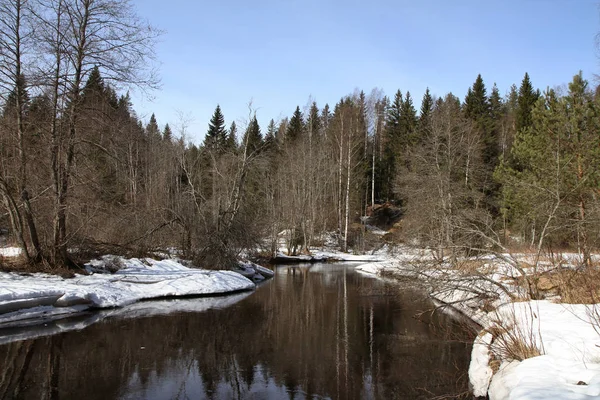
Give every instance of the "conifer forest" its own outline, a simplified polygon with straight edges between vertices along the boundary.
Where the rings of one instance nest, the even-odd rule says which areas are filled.
[[[400,208],[402,221],[385,239],[391,242],[413,244],[453,256],[494,249],[527,247],[578,250],[587,264],[600,243],[600,89],[575,70],[567,86],[536,88],[535,77],[523,72],[523,79],[509,87],[496,87],[493,76],[476,76],[464,99],[449,93],[425,93],[418,108],[411,93],[400,88],[389,95],[378,89],[364,88],[341,93],[336,104],[320,104],[299,98],[297,108],[261,127],[251,105],[247,116],[233,115],[216,104],[202,143],[193,143],[184,127],[173,128],[153,115],[145,123],[136,113],[127,88],[150,90],[158,86],[153,46],[162,33],[138,18],[128,3],[115,0],[50,0],[41,2],[18,0],[0,2],[0,79],[1,101],[0,130],[0,228],[6,229],[29,263],[53,267],[73,264],[72,251],[109,251],[135,255],[154,249],[177,248],[202,267],[220,268],[236,260],[241,251],[260,249],[267,255],[276,252],[278,234],[285,231],[289,254],[299,254],[323,240],[323,233],[333,232],[342,251],[370,246],[361,218],[383,203]]]

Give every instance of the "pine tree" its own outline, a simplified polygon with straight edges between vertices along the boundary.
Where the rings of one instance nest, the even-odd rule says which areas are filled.
[[[287,127],[286,136],[287,141],[294,142],[301,137],[302,137],[304,129],[304,125],[303,116],[298,105],[295,111],[291,118]]]
[[[212,117],[209,123],[209,127],[204,140],[204,147],[211,150],[223,151],[227,135],[227,130],[225,127],[225,120],[223,115],[221,111],[220,105],[217,105]]]
[[[546,245],[568,243],[581,249],[584,263],[589,265],[591,236],[594,231],[596,241],[598,234],[590,220],[599,218],[596,209],[589,206],[594,200],[600,175],[597,167],[600,163],[600,122],[598,118],[600,106],[587,90],[587,83],[579,73],[569,85],[569,93],[561,99],[553,90],[548,90],[536,103],[531,113],[530,125],[518,131],[511,151],[512,163],[502,163],[495,176],[504,184],[505,208],[509,222],[540,249]],[[524,90],[525,94],[532,94],[533,90]]]

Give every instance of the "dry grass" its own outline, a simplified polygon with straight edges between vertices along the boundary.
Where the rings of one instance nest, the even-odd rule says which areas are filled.
[[[538,313],[531,306],[523,305],[519,306],[520,311],[518,319],[517,315],[516,306],[512,305],[508,312],[505,307],[504,312],[498,312],[490,327],[485,330],[493,336],[491,348],[491,353],[496,360],[509,361],[515,360],[520,361],[538,356],[544,354],[544,348],[539,329],[539,324]]]
[[[494,338],[492,348],[492,353],[495,359],[512,361],[513,360],[522,361],[526,359],[538,356],[542,354],[542,346],[537,340],[534,334],[527,329],[513,324],[509,324],[505,321],[495,321],[495,325],[487,330]]]
[[[596,304],[600,299],[600,270],[594,267],[583,270],[578,270],[563,268],[559,269],[548,275],[547,280],[554,286],[557,293],[560,297],[562,302],[573,304]]]

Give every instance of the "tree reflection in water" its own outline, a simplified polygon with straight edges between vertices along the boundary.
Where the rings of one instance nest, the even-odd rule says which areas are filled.
[[[399,293],[397,287],[360,275],[345,265],[318,265],[278,268],[276,276],[239,303],[224,309],[132,319],[109,319],[80,331],[0,346],[0,399],[83,399],[247,399],[390,399],[431,398],[438,395],[464,393],[467,389],[467,372],[470,350],[470,335],[444,316],[425,314],[427,321],[414,317],[431,306],[420,294],[406,290]]]

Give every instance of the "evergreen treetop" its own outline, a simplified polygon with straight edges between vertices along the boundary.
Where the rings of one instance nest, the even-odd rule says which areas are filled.
[[[220,105],[217,104],[216,108],[209,122],[209,127],[204,140],[204,147],[209,149],[222,151],[224,150],[227,134],[227,130],[225,126],[225,120],[221,110]]]
[[[259,125],[255,114],[248,127],[244,136],[244,142],[243,144],[246,148],[246,154],[251,155],[256,153],[262,148],[263,140]]]
[[[295,111],[290,120],[287,129],[286,136],[287,140],[292,142],[296,140],[301,137],[304,129],[304,124],[302,112],[300,110],[299,106],[297,106]]]
[[[535,91],[529,77],[528,73],[525,74],[518,92],[516,119],[516,130],[518,131],[530,127],[532,124],[532,111],[535,104],[539,97],[539,92]]]

